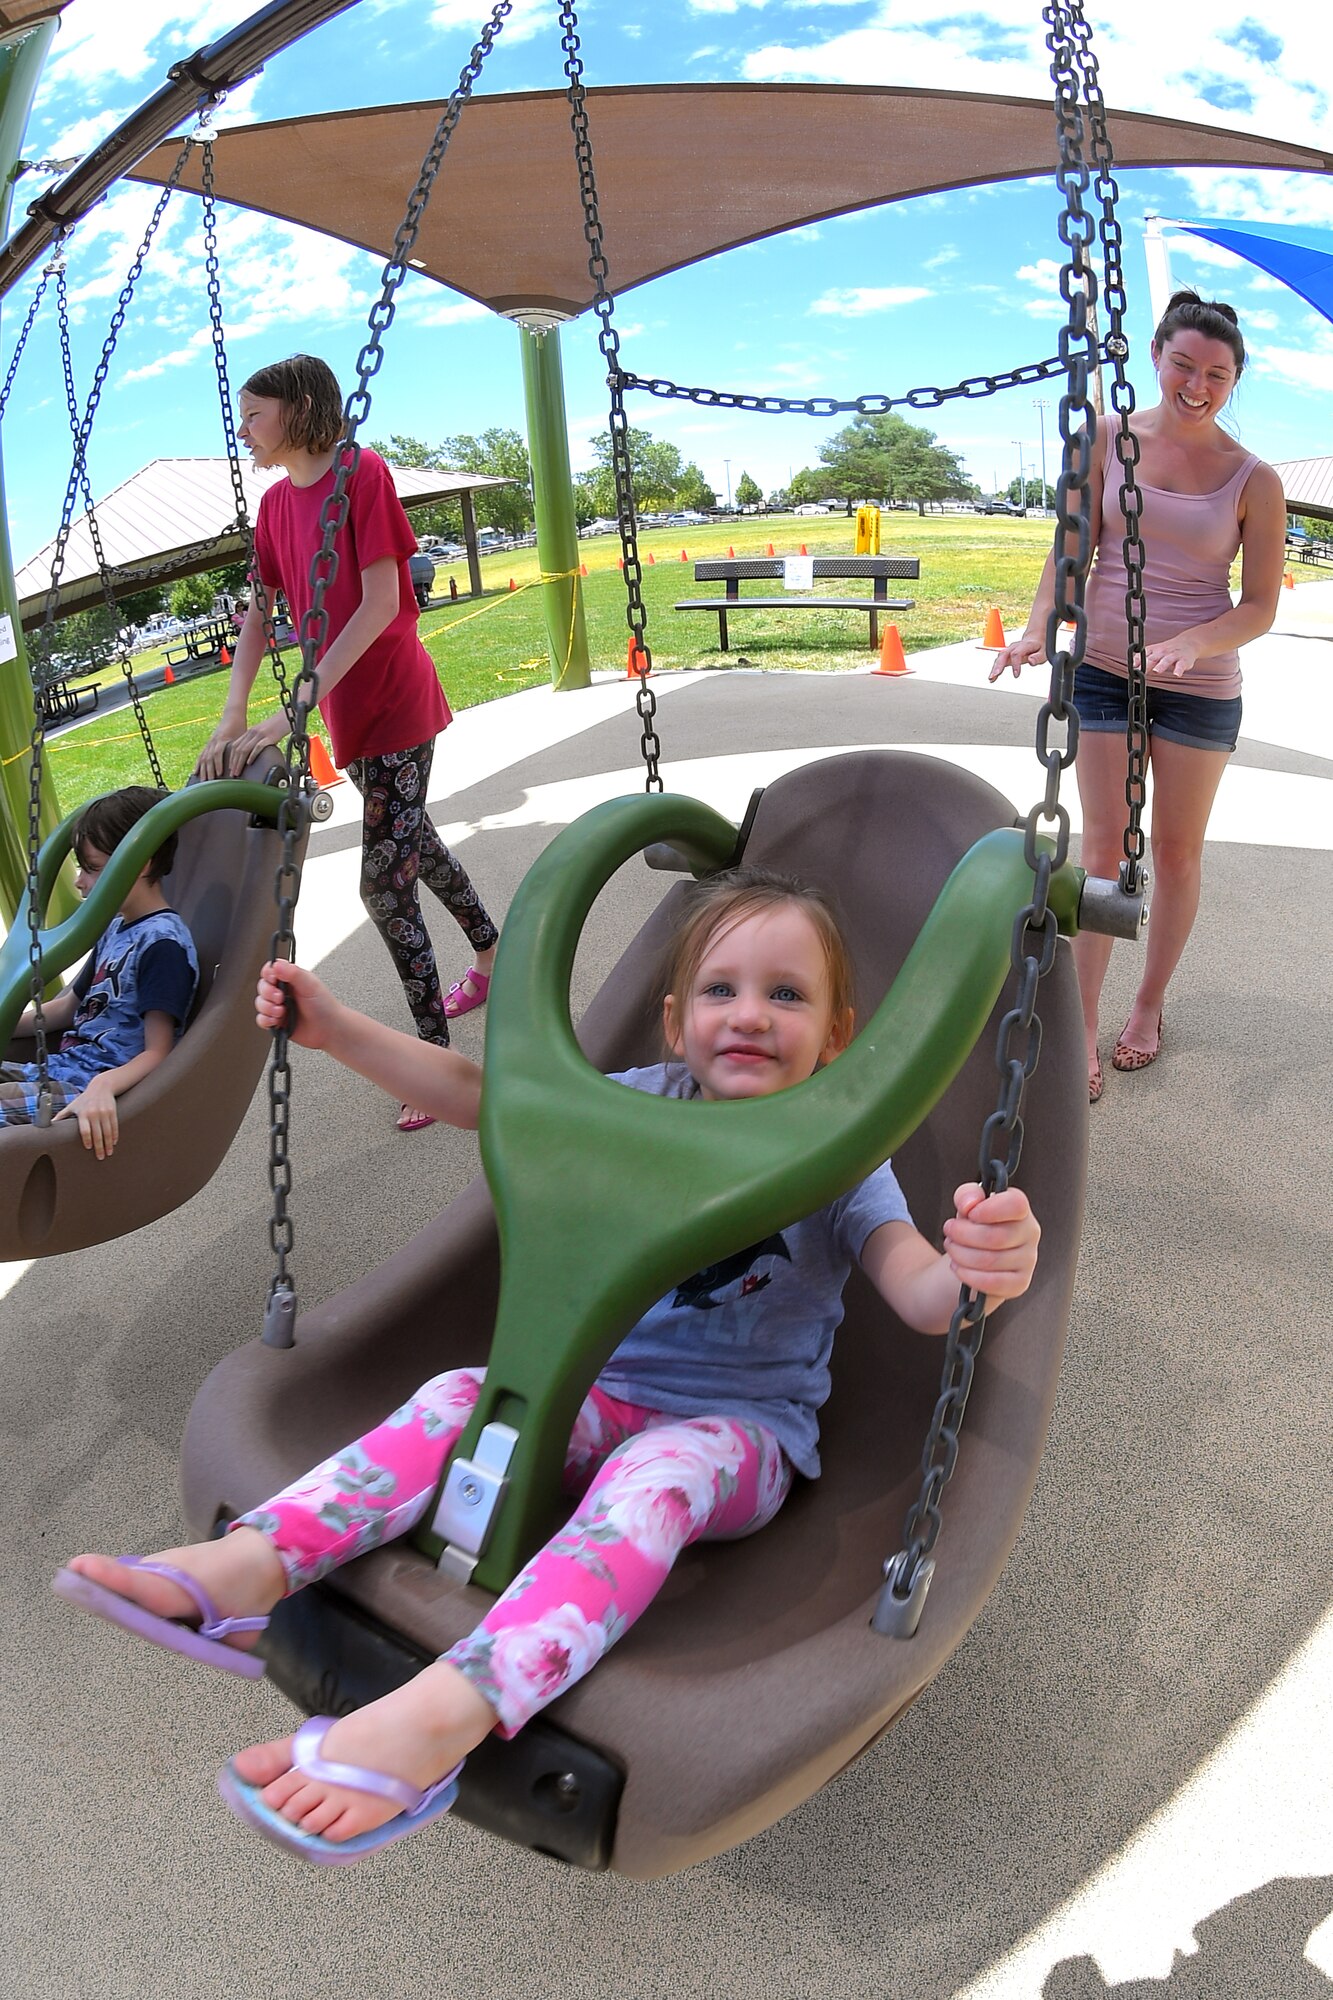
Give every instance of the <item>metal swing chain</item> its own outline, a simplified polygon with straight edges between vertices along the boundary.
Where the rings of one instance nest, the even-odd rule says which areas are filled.
[[[55,610],[77,495],[82,490],[103,586],[111,611],[117,611],[96,524],[86,469],[87,443],[112,353],[148,249],[168,199],[187,160],[192,142],[188,141],[157,204],[122,293],[105,342],[84,415],[80,418],[73,376],[65,261],[58,253],[47,268],[27,320],[30,325],[39,295],[52,271],[56,277],[58,322],[66,402],[74,443],[74,455],[52,559],[40,633],[47,657],[34,663],[34,716],[29,745],[28,849],[28,921],[31,995],[38,1081],[36,1124],[41,1129],[50,1124],[52,1106],[44,1012],[40,920],[41,777],[45,737],[42,694],[57,676],[54,661]],[[150,765],[159,788],[166,789],[133,675],[122,645],[121,658]],[[17,354],[3,391],[7,398],[17,360]],[[62,232],[56,246],[59,254],[67,232]]]
[[[1064,0],[1067,33],[1081,84],[1102,213],[1099,228],[1104,264],[1103,304],[1110,324],[1103,349],[1115,372],[1110,399],[1119,420],[1114,442],[1122,470],[1123,554],[1127,584],[1126,595],[1128,694],[1125,855],[1119,874],[1121,890],[1134,895],[1146,886],[1142,818],[1146,802],[1148,741],[1146,645],[1146,596],[1143,580],[1145,556],[1141,531],[1142,497],[1135,473],[1141,450],[1130,421],[1137,402],[1127,371],[1129,343],[1124,326],[1126,302],[1122,262],[1123,231],[1117,216],[1118,187],[1097,58],[1080,0]]]
[[[441,116],[383,272],[381,294],[368,315],[370,335],[357,357],[357,383],[344,405],[345,435],[336,448],[335,485],[320,509],[321,543],[308,570],[313,599],[302,619],[300,638],[302,662],[293,693],[290,732],[285,753],[286,782],[277,822],[284,844],[274,883],[278,917],[269,952],[273,959],[294,957],[294,916],[302,872],[296,846],[310,810],[304,792],[309,784],[309,718],[319,699],[317,660],[327,640],[326,592],[337,577],[339,561],[334,544],[350,512],[347,488],[361,458],[356,433],[370,413],[369,383],[383,364],[381,341],[395,314],[395,295],[404,281],[429,197],[460,115],[505,19],[512,11],[513,0],[497,0]],[[270,1112],[269,1180],[273,1201],[268,1234],[275,1261],[265,1308],[262,1343],[279,1348],[293,1345],[297,1298],[288,1262],[295,1240],[289,1205],[291,1188],[289,1031],[285,1023],[274,1030],[268,1089]],[[267,603],[261,598],[269,631]]]
[[[113,312],[81,420],[74,390],[69,338],[68,304],[63,263],[57,270],[57,292],[66,393],[74,439],[74,455],[53,553],[42,624],[43,638],[50,643],[76,498],[82,489],[95,553],[110,608],[115,612],[116,605],[93,508],[86,466],[88,443],[112,357],[145,260],[164,213],[192,151],[195,139],[187,137],[153,210]],[[120,660],[155,784],[166,789],[127,651],[121,646]]]
[[[73,379],[65,273],[62,269],[57,278],[58,312],[67,407],[75,448],[75,461],[78,489],[82,494],[87,525],[102,588],[104,604],[116,622],[115,659],[126,680],[148,763],[157,789],[167,789],[134,673],[101,537],[86,460],[87,433],[81,433],[77,399]],[[43,629],[43,640],[54,643],[54,599],[48,596],[47,617]]]
[[[1046,8],[1059,148],[1056,179],[1064,204],[1058,231],[1070,257],[1061,274],[1061,291],[1070,313],[1059,344],[1069,383],[1058,412],[1064,457],[1056,495],[1061,552],[1056,561],[1056,602],[1047,627],[1047,651],[1052,663],[1049,695],[1038,714],[1035,750],[1046,772],[1046,795],[1032,807],[1025,821],[1024,853],[1033,875],[1032,899],[1014,918],[1010,960],[1016,985],[1015,1003],[1001,1019],[995,1057],[1001,1080],[998,1106],[982,1127],[978,1177],[986,1195],[1007,1189],[1019,1164],[1023,1140],[1022,1091],[1039,1060],[1042,1027],[1035,1008],[1039,982],[1054,962],[1059,926],[1047,900],[1052,874],[1066,861],[1071,821],[1059,798],[1060,776],[1076,756],[1079,721],[1071,700],[1074,674],[1086,646],[1084,582],[1090,550],[1090,373],[1098,352],[1088,320],[1088,288],[1095,284],[1086,261],[1092,225],[1081,200],[1090,180],[1082,154],[1083,125],[1070,40],[1062,13],[1065,0],[1051,0]],[[904,1547],[884,1565],[885,1581],[871,1622],[876,1632],[907,1639],[917,1631],[934,1568],[931,1554],[942,1525],[941,1496],[956,1467],[961,1429],[985,1328],[984,1296],[963,1287],[948,1330],[941,1384],[922,1455],[922,1483],[904,1521]],[[1055,825],[1053,853],[1037,845],[1041,822]],[[1065,747],[1050,743],[1051,721],[1066,725]],[[1073,625],[1069,650],[1058,645],[1061,625]],[[1069,537],[1076,539],[1076,554],[1068,555]]]
[[[44,267],[40,281],[32,297],[13,351],[3,385],[0,389],[0,420],[3,417],[23,353],[51,277],[61,262],[68,231],[62,229],[57,237],[50,261]]]
[[[294,726],[295,712],[282,655],[277,642],[273,614],[258,578],[253,536],[244,486],[232,408],[222,306],[216,211],[213,137],[205,133],[201,148],[203,231],[211,335],[227,459],[236,511],[235,526],[244,537],[246,574],[263,615],[266,650],[289,726]]]
[[[631,657],[638,678],[636,705],[641,724],[641,751],[645,765],[645,792],[664,790],[659,768],[661,744],[655,728],[656,698],[649,681],[651,653],[646,636],[647,617],[642,595],[642,567],[637,546],[637,527],[624,392],[629,380],[622,372],[596,186],[576,14],[570,0],[561,0],[559,16],[584,223],[583,233],[589,248],[588,270],[596,289],[593,305],[600,322],[598,344],[606,362],[610,402],[609,425],[618,520],[627,597],[626,617],[632,640]]]
[[[762,413],[807,415],[827,418],[846,413],[865,415],[886,414],[901,406],[924,411],[938,408],[955,399],[980,400],[1010,388],[1039,384],[1067,372],[1064,359],[1058,355],[996,374],[980,374],[949,387],[918,387],[899,395],[872,393],[844,399],[829,397],[791,398],[770,394],[756,394],[681,385],[665,378],[650,378],[627,372],[619,377],[624,390],[640,391],[663,399],[685,401],[704,407]]]

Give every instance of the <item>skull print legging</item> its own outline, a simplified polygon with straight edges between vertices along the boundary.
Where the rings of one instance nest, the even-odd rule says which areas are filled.
[[[497,1712],[499,1733],[508,1737],[587,1672],[653,1601],[683,1548],[699,1539],[739,1539],[774,1517],[792,1484],[792,1469],[774,1435],[760,1424],[721,1416],[676,1417],[616,1399],[594,1385],[579,1412],[566,1457],[565,1489],[580,1498],[570,1521],[520,1572],[474,1631],[444,1654]],[[428,1382],[386,1420],[232,1524],[263,1532],[280,1558],[291,1593],[368,1550],[411,1531],[431,1503],[441,1471],[477,1400],[484,1369],[452,1370]]]
[[[408,749],[349,761],[345,770],[364,800],[360,898],[392,956],[419,1038],[446,1046],[450,1038],[433,946],[421,914],[418,886],[423,882],[445,905],[477,953],[495,945],[499,931],[484,908],[464,868],[442,841],[425,808],[434,744],[433,740]]]

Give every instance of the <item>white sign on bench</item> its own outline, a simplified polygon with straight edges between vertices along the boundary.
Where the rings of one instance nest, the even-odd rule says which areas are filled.
[[[808,555],[786,556],[783,560],[783,588],[789,591],[807,591],[813,588],[814,578],[814,558]]]

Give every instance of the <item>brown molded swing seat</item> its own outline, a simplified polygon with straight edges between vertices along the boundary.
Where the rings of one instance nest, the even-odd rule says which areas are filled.
[[[254,1022],[254,992],[259,969],[269,955],[275,925],[274,880],[283,845],[273,825],[255,824],[244,810],[214,810],[189,821],[179,831],[176,859],[165,885],[170,902],[190,928],[199,959],[200,981],[191,1021],[176,1047],[151,1075],[118,1100],[119,1139],[111,1159],[99,1161],[80,1141],[76,1121],[66,1119],[47,1128],[9,1127],[0,1138],[0,1262],[83,1249],[142,1227],[179,1207],[209,1181],[236,1135],[265,1063],[272,1040]],[[261,781],[282,762],[274,751],[250,765],[244,776]],[[34,1060],[35,1042],[16,1038],[8,1050],[10,1060]]]
[[[1017,1538],[1043,1446],[1065,1339],[1082,1215],[1087,1120],[1082,1028],[1073,965],[1064,945],[1041,991],[1042,1057],[1028,1090],[1021,1176],[1044,1228],[1037,1279],[1025,1299],[1004,1307],[982,1350],[954,1480],[946,1490],[937,1571],[915,1639],[884,1639],[869,1629],[884,1559],[900,1546],[904,1513],[919,1484],[922,1443],[937,1393],[943,1345],[901,1329],[857,1273],[835,1349],[833,1395],[822,1416],[823,1478],[799,1486],[775,1522],[752,1540],[687,1550],[655,1605],[587,1678],[508,1745],[492,1739],[468,1763],[457,1810],[477,1823],[564,1858],[646,1879],[676,1871],[738,1843],[802,1801],[875,1740],[936,1673],[978,1615]],[[485,1184],[477,1182],[384,1266],[300,1320],[293,1350],[248,1345],[216,1367],[197,1396],[183,1445],[186,1510],[196,1532],[257,1503],[371,1423],[433,1373],[484,1358],[496,1303],[498,1254]],[[980,836],[1013,820],[1012,806],[990,787],[941,761],[872,750],[827,760],[787,775],[764,793],[745,856],[823,885],[837,897],[857,966],[862,1019],[889,985],[955,863]],[[445,1580],[405,1542],[367,1555],[283,1606],[265,1642],[271,1676],[304,1706],[340,1710],[386,1690],[470,1629],[492,1601],[480,1590]],[[997,1097],[993,1034],[1004,999],[957,1081],[896,1160],[919,1227],[936,1240],[957,1183],[974,1177],[979,1132]],[[673,890],[634,940],[584,1018],[579,1036],[592,1062],[610,1070],[660,1058],[655,973],[679,892]],[[652,1202],[653,1161],[644,1159],[642,1181],[607,1227],[632,1228],[635,1201]]]

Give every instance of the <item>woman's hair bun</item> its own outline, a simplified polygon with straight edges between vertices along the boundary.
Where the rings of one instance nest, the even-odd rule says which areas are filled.
[[[1234,325],[1238,325],[1238,316],[1236,310],[1230,305],[1220,301],[1211,301],[1211,309]]]

